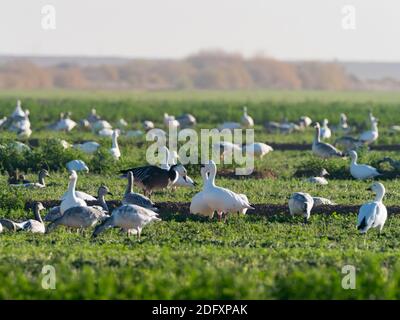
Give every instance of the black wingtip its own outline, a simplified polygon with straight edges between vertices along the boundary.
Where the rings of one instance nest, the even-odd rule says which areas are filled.
[[[357,226],[358,231],[359,230],[363,229],[367,226],[366,222],[366,218],[364,217],[360,224],[360,225]]]

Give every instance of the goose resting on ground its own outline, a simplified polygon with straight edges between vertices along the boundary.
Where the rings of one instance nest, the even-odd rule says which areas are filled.
[[[314,201],[314,203],[313,207],[318,207],[324,205],[336,205],[336,203],[335,203],[330,200],[326,198],[320,197],[312,197]]]
[[[217,169],[215,162],[211,160],[205,165],[203,165],[205,169],[205,173],[209,175],[207,180],[206,178],[203,188],[203,200],[211,210],[216,211],[218,215],[218,219],[221,220],[223,214],[243,212],[243,209],[254,209],[250,204],[248,200],[246,201],[247,197],[244,197],[226,188],[219,187],[215,185],[215,180]]]
[[[310,214],[312,209],[314,205],[314,199],[307,193],[299,192],[297,192],[293,194],[289,200],[289,208],[291,216],[293,216],[299,214],[303,215],[304,219],[304,223],[307,223],[310,217]]]
[[[202,191],[199,192],[192,198],[190,206],[190,213],[192,214],[196,214],[207,217],[211,219],[212,218],[214,214],[214,210],[210,207],[206,201],[205,196],[205,192],[206,194],[205,188],[206,180],[208,180],[208,174],[206,169],[203,165],[200,171],[203,183],[203,187]]]
[[[307,181],[313,183],[323,185],[327,185],[328,183],[327,179],[323,176],[329,175],[328,171],[327,170],[323,168],[321,171],[320,175],[318,176],[308,178]]]
[[[25,181],[24,183],[20,184],[10,184],[11,187],[16,187],[35,188],[45,188],[46,186],[45,181],[45,177],[50,177],[48,171],[44,169],[43,169],[39,172],[38,177],[38,182],[29,182]]]
[[[154,190],[161,190],[168,187],[172,185],[176,182],[179,177],[179,173],[177,171],[177,167],[180,165],[172,165],[169,170],[164,169],[151,165],[147,165],[149,166],[138,167],[119,171],[125,176],[130,170],[133,174],[135,184],[142,188],[145,196],[150,196]]]
[[[94,141],[89,141],[79,144],[75,144],[74,147],[88,154],[90,154],[94,153],[99,149],[100,145],[100,144]]]
[[[107,218],[101,225],[97,226],[93,233],[93,237],[97,237],[100,233],[111,227],[118,227],[123,229],[130,236],[134,232],[136,233],[139,241],[140,241],[141,232],[144,226],[153,221],[162,221],[158,218],[158,214],[151,210],[140,206],[130,204],[128,205],[123,205],[114,210],[111,217]]]
[[[379,136],[378,127],[378,123],[376,118],[372,118],[374,119],[371,119],[371,130],[363,132],[360,136],[359,139],[362,143],[369,144],[370,144],[377,140]]]
[[[360,207],[358,216],[357,229],[360,230],[360,233],[365,233],[371,228],[379,227],[379,233],[381,233],[387,218],[387,211],[386,207],[383,203],[382,200],[385,194],[385,188],[382,183],[374,182],[372,186],[366,190],[372,191],[376,193],[375,201],[365,203]]]
[[[314,154],[322,158],[339,157],[344,157],[343,153],[330,144],[321,142],[320,139],[320,126],[318,122],[315,125],[316,132],[314,140],[312,146],[312,150]]]
[[[155,206],[154,202],[153,202],[147,197],[138,193],[133,192],[133,174],[130,170],[127,175],[128,184],[123,198],[122,203],[124,205],[130,204],[134,204],[142,207],[147,208],[153,211],[157,211],[158,210]]]
[[[371,166],[363,164],[357,164],[357,157],[358,159],[357,153],[353,150],[349,152],[349,155],[351,159],[350,170],[351,175],[356,179],[366,179],[373,178],[377,176],[381,175],[377,170],[377,169]]]
[[[40,211],[45,209],[40,201],[35,204],[34,211],[34,215],[35,219],[30,219],[26,221],[18,223],[8,219],[0,219],[0,222],[3,226],[12,231],[25,231],[33,233],[45,233],[45,226],[41,217],[40,212]]]
[[[118,139],[120,132],[119,130],[114,130],[112,136],[112,146],[110,150],[109,150],[111,155],[114,159],[115,160],[119,160],[119,159],[121,156],[121,154],[118,143]]]

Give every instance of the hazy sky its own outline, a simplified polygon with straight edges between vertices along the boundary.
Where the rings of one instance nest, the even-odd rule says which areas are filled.
[[[88,55],[146,57],[181,57],[205,49],[222,49],[228,51],[240,52],[248,56],[259,53],[285,59],[324,59],[400,61],[400,0],[237,0],[43,0],[0,0],[0,54],[69,55]],[[42,28],[42,5],[52,4],[56,10],[56,30],[46,30]],[[356,10],[355,30],[345,30],[342,26],[343,13],[342,8],[346,5],[353,5]]]

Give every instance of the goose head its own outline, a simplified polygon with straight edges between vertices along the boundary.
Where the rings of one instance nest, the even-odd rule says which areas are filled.
[[[39,177],[43,178],[46,177],[50,177],[50,176],[47,170],[46,169],[42,169],[41,171],[40,169],[39,176]]]
[[[43,210],[45,210],[45,208],[41,202],[37,202],[35,205],[35,208],[37,212],[39,212]]]
[[[357,151],[351,150],[349,151],[349,155],[352,161],[355,161],[353,162],[357,161],[358,156],[356,152]]]
[[[104,197],[105,195],[109,195],[113,196],[113,195],[110,191],[108,187],[104,185],[101,185],[98,190],[98,198]],[[132,174],[132,172],[128,172],[131,174]]]
[[[327,127],[328,123],[329,123],[328,119],[325,118],[323,121],[323,126],[326,127]]]
[[[385,193],[385,188],[383,184],[379,182],[375,182],[366,190],[371,191],[375,193],[379,201],[380,200],[383,198],[383,197]]]
[[[324,168],[323,167],[320,173],[320,176],[323,177],[329,175],[329,172]]]

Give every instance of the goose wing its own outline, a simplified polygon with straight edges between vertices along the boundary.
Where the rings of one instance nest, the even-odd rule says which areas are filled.
[[[358,219],[357,224],[357,229],[361,231],[361,232],[365,232],[372,227],[375,220],[379,207],[378,209],[378,204],[375,202],[370,202],[362,205],[359,211]]]

